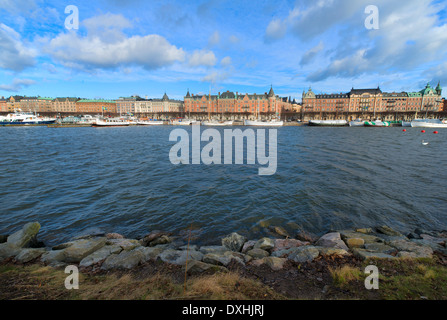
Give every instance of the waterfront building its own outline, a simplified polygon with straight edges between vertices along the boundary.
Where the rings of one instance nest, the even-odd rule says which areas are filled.
[[[166,93],[165,93],[162,99],[153,99],[151,100],[152,106],[152,113],[179,113],[183,112],[183,101],[178,100],[170,99]]]
[[[282,112],[294,109],[292,103],[288,98],[281,98],[274,93],[273,86],[268,93],[260,94],[243,94],[228,91],[214,95],[207,94],[199,95],[190,94],[189,89],[184,99],[184,110],[188,113],[203,114],[208,114],[213,117],[228,118],[239,118],[252,119],[257,117],[266,118],[271,118],[274,116],[280,116]]]
[[[80,114],[84,114],[91,113],[100,114],[104,111],[104,114],[117,114],[117,106],[116,102],[111,100],[93,99],[91,100],[87,99],[83,99],[76,102],[76,113]]]
[[[136,112],[136,105],[137,101],[141,101],[142,99],[138,96],[133,96],[129,97],[121,97],[117,100],[116,101],[116,107],[117,113],[124,114],[135,114]]]
[[[140,99],[135,101],[135,114],[149,114],[153,112],[152,107],[152,100],[147,99],[147,96],[146,99]]]
[[[7,100],[3,97],[1,97],[0,100],[0,112],[5,112],[9,111],[7,109]]]
[[[66,97],[59,97],[53,100],[53,108],[54,112],[63,113],[76,113],[76,103],[79,99],[80,98]]]
[[[53,98],[41,97],[28,97],[24,96],[26,97],[21,97],[20,102],[20,108],[23,112],[48,113],[54,112],[53,103]]]
[[[439,112],[442,108],[442,89],[439,82],[437,88],[432,88],[429,83],[423,90],[416,92],[394,92],[390,93],[384,92],[379,87],[376,89],[353,89],[349,92],[344,94],[315,94],[311,88],[306,92],[303,92],[302,100],[303,110],[309,119],[320,118],[329,120],[336,119],[351,119],[358,117],[369,119],[380,118],[384,120],[396,120],[413,118],[418,116],[418,113],[425,113],[425,117],[430,113]]]
[[[7,108],[6,106],[7,112],[13,112],[16,110],[22,109],[21,108],[21,103],[20,103],[23,98],[22,96],[11,96],[7,101]]]

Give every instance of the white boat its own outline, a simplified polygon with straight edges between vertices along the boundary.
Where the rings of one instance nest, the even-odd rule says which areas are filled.
[[[197,121],[196,120],[180,119],[178,120],[173,120],[172,123],[173,126],[190,126],[197,123]]]
[[[350,127],[364,127],[365,121],[361,120],[353,120],[355,121],[350,121],[349,124]]]
[[[430,120],[426,121],[412,121],[411,123],[411,127],[422,128],[447,128],[447,122],[446,120],[440,121],[442,120]]]
[[[137,121],[137,125],[151,126],[154,125],[162,125],[165,123],[162,121]]]
[[[92,126],[97,127],[116,127],[129,126],[130,124],[130,122],[122,120],[123,119],[115,119],[111,118],[113,119],[97,119],[92,125]]]
[[[19,109],[12,113],[2,117],[0,120],[0,125],[29,125],[52,124],[56,122],[56,118],[41,117],[29,112],[23,112]]]
[[[208,126],[232,126],[234,122],[232,121],[205,121],[201,123],[203,124],[201,125]]]
[[[411,122],[403,121],[402,122],[402,127],[411,127]]]
[[[309,122],[309,126],[346,126],[348,125],[348,121],[346,120],[310,120]]]
[[[283,126],[285,122],[281,121],[259,121],[245,120],[244,123],[245,126]]]

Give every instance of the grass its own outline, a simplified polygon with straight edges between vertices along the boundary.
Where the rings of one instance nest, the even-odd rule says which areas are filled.
[[[0,300],[30,299],[49,300],[61,299],[66,300],[160,300],[173,299],[177,300],[184,299],[192,300],[196,299],[217,300],[251,300],[274,299],[284,299],[284,297],[275,292],[258,281],[244,278],[235,273],[221,273],[191,278],[186,282],[186,291],[184,291],[184,284],[175,282],[170,276],[161,274],[152,275],[139,280],[130,274],[90,275],[80,274],[79,281],[79,290],[67,290],[64,285],[67,276],[62,269],[56,269],[36,265],[28,266],[7,266],[0,266]]]
[[[355,280],[358,281],[360,280],[362,276],[362,272],[358,268],[345,265],[346,266],[336,268],[334,269],[330,267],[329,266],[329,270],[333,279],[333,282],[335,286],[343,288],[344,287],[350,283],[350,282]]]

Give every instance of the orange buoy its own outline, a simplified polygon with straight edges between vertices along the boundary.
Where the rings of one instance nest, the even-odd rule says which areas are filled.
[[[403,128],[403,132],[406,132],[408,130],[404,129]]]
[[[420,131],[423,133],[426,133],[426,131],[424,130]]]
[[[438,134],[439,132],[438,131],[434,131],[434,134]]]

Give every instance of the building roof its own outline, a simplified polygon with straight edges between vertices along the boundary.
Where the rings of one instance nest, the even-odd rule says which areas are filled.
[[[110,100],[96,99],[82,99],[76,102],[81,103],[111,103],[115,104],[117,102],[115,101]]]
[[[375,95],[378,94],[382,93],[382,92],[379,86],[377,89],[356,89],[352,88],[352,91],[351,89],[350,94],[361,95],[367,93]]]

